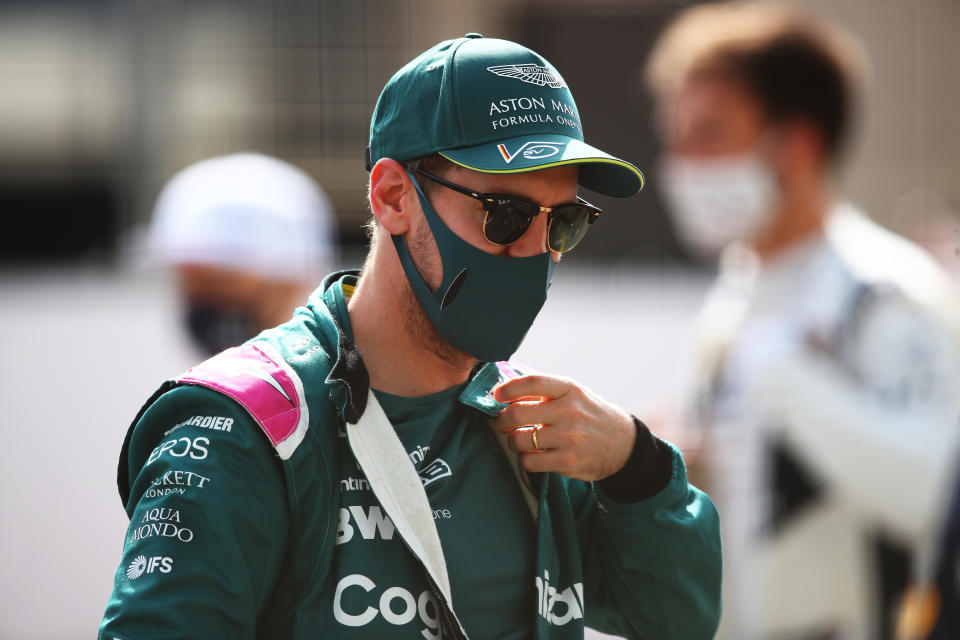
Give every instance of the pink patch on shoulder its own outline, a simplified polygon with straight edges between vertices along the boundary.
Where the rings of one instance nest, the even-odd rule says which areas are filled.
[[[259,424],[275,447],[295,432],[300,419],[301,411],[296,387],[288,374],[261,350],[248,343],[240,346],[231,348],[188,370],[178,381],[202,385],[225,394],[241,404]]]

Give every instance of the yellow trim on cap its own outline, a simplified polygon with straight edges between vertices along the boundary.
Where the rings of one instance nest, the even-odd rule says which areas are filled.
[[[617,165],[628,169],[640,179],[640,190],[645,186],[645,179],[642,173],[635,167],[629,163],[620,160],[604,158],[585,158],[566,160],[539,165],[532,167],[527,167],[508,170],[492,170],[484,169],[468,165],[453,159],[446,155],[442,151],[437,153],[454,164],[473,171],[490,174],[515,174],[536,171],[555,167],[578,164],[586,164],[599,163]]]

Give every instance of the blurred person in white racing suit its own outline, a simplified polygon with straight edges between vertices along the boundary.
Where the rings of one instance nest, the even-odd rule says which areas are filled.
[[[313,289],[320,276],[338,266],[337,229],[333,208],[322,188],[303,170],[275,157],[248,152],[208,158],[182,169],[166,184],[157,199],[149,232],[149,246],[159,262],[174,269],[183,305],[183,323],[195,346],[208,356],[240,343],[285,320]]]
[[[721,3],[686,10],[660,37],[646,72],[655,97],[665,150],[660,179],[676,228],[693,252],[720,260],[720,273],[699,317],[688,427],[699,436],[695,448],[724,523],[724,613],[719,637],[737,639],[881,639],[893,637],[895,613],[912,580],[927,581],[956,466],[960,408],[960,335],[955,291],[946,275],[916,246],[877,225],[834,194],[866,62],[855,41],[835,27],[785,7],[763,4]]]

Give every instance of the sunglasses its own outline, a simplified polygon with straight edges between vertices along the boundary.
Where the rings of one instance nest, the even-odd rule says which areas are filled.
[[[547,245],[551,252],[564,253],[574,248],[586,233],[589,227],[601,214],[600,209],[578,197],[577,202],[545,207],[520,196],[504,194],[484,194],[456,184],[417,168],[418,173],[438,184],[480,201],[484,209],[483,234],[488,241],[496,245],[508,245],[521,239],[529,229],[540,212],[548,213]]]

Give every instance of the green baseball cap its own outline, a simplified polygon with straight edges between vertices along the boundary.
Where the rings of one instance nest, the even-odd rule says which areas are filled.
[[[579,165],[579,183],[584,187],[613,197],[628,197],[638,192],[645,182],[642,174],[635,166],[584,143],[579,113],[570,90],[559,73],[548,61],[530,49],[509,41],[468,34],[464,37],[441,42],[405,65],[386,83],[373,113],[367,157],[367,169],[384,156],[401,162],[436,153],[470,170],[486,173],[519,173],[572,164]]]

